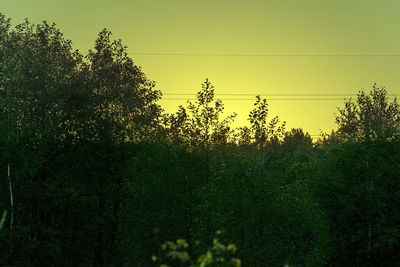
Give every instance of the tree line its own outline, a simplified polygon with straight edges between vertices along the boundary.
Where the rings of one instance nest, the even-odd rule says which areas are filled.
[[[176,113],[166,114],[158,102],[163,95],[128,55],[121,40],[113,40],[111,32],[105,29],[100,32],[92,48],[85,56],[75,49],[55,25],[45,22],[35,25],[27,20],[12,28],[10,19],[0,14],[0,213],[0,264],[6,266],[161,266],[206,266],[194,258],[181,261],[170,253],[160,263],[160,254],[165,243],[174,248],[179,242],[187,255],[197,255],[209,250],[218,231],[218,245],[229,244],[245,266],[359,266],[394,265],[400,260],[397,252],[400,248],[400,163],[400,109],[396,98],[391,102],[385,89],[374,84],[370,92],[359,92],[355,99],[348,99],[335,115],[337,129],[315,141],[301,128],[287,131],[284,123],[278,117],[270,118],[268,100],[257,96],[248,117],[249,125],[235,129],[232,125],[236,113],[224,117],[222,100],[215,99],[215,89],[208,79],[203,82],[195,100],[179,107]],[[207,253],[210,266],[239,266],[229,261],[218,261]],[[164,242],[183,238],[188,241],[169,243]]]

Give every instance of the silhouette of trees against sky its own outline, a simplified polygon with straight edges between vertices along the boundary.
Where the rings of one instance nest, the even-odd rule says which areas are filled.
[[[4,108],[13,115],[10,124],[14,126],[11,132],[18,136],[28,136],[33,144],[43,138],[48,138],[60,134],[62,121],[65,117],[64,106],[66,105],[65,96],[70,89],[71,81],[75,75],[76,67],[82,57],[72,51],[71,42],[64,39],[61,32],[53,25],[49,25],[45,22],[35,27],[27,21],[16,26],[15,30],[3,29],[3,35],[2,63],[0,77],[1,87],[5,88],[7,102],[3,102]]]
[[[201,144],[205,146],[230,143],[247,144],[247,145],[254,144],[260,148],[264,147],[268,144],[279,143],[282,139],[284,135],[286,122],[281,123],[277,115],[268,122],[268,112],[269,112],[267,100],[257,96],[254,109],[249,114],[250,127],[245,126],[237,129],[232,129],[231,124],[236,116],[236,112],[222,120],[220,119],[224,109],[222,101],[218,99],[214,101],[215,91],[214,87],[208,79],[206,79],[196,97],[198,99],[193,103],[189,100],[186,108],[180,105],[176,114],[171,114],[166,116],[164,122],[168,131],[169,138],[177,138],[193,146]]]
[[[393,138],[399,134],[400,126],[400,108],[396,97],[391,103],[384,87],[378,87],[375,83],[372,89],[368,95],[363,91],[359,92],[355,101],[350,98],[345,104],[343,108],[338,108],[339,113],[336,116],[336,124],[338,125],[338,129],[335,134],[339,138],[345,140],[372,141],[370,140]]]
[[[161,92],[158,90],[154,90],[155,83],[148,80],[140,68],[133,63],[132,59],[128,56],[126,51],[127,47],[122,45],[121,40],[111,40],[111,32],[105,29],[100,32],[95,44],[94,51],[90,50],[86,58],[88,63],[85,66],[88,73],[88,83],[91,94],[90,102],[95,112],[94,117],[90,120],[98,122],[103,132],[106,128],[109,135],[114,136],[122,140],[134,140],[146,133],[154,132],[157,128],[162,109],[156,102],[161,98]]]
[[[179,139],[192,146],[200,145],[203,146],[208,147],[212,144],[226,144],[232,141],[231,139],[233,131],[231,124],[236,116],[236,112],[221,120],[221,116],[224,109],[224,105],[220,99],[214,100],[215,92],[214,94],[215,88],[207,78],[206,80],[202,85],[202,89],[197,93],[195,102],[194,103],[188,100],[188,105],[186,108],[180,105],[177,113],[168,115],[167,114],[165,122],[170,137]]]
[[[294,147],[304,145],[308,146],[312,146],[313,145],[313,141],[311,137],[307,131],[305,134],[302,128],[292,128],[290,131],[285,133],[284,136],[283,140],[283,144],[290,147]]]
[[[203,82],[195,100],[180,106],[175,114],[165,114],[158,103],[162,95],[129,56],[121,40],[113,40],[110,30],[101,30],[93,47],[86,56],[77,51],[56,27],[45,22],[33,26],[28,20],[12,28],[8,19],[0,13],[0,211],[4,214],[0,223],[0,266],[41,266],[45,264],[53,266],[151,266],[151,256],[158,251],[157,242],[184,238],[191,244],[210,244],[216,230],[222,230],[221,243],[231,242],[238,246],[238,256],[245,266],[342,266],[350,263],[357,266],[396,266],[400,260],[399,252],[400,199],[396,190],[400,185],[400,108],[395,98],[392,102],[385,89],[374,85],[370,93],[360,92],[355,100],[347,100],[336,115],[337,130],[324,140],[324,145],[314,147],[310,134],[299,128],[285,132],[285,124],[277,117],[270,118],[268,100],[257,96],[248,117],[249,125],[238,129],[231,128],[236,113],[223,117],[224,105],[220,99],[215,99],[215,88],[208,79]],[[9,177],[11,177],[15,201],[15,219],[12,224],[13,213]],[[11,166],[11,176],[7,175],[7,166]],[[187,247],[188,251],[195,252],[196,247]],[[154,240],[155,231],[160,239]]]
[[[13,117],[17,131],[39,139],[45,134],[57,134],[60,139],[68,133],[78,138],[84,131],[86,136],[91,135],[91,138],[105,136],[122,140],[131,140],[145,133],[154,132],[158,126],[158,120],[161,114],[161,107],[155,102],[161,98],[161,92],[154,89],[155,84],[147,79],[141,69],[133,63],[132,59],[127,56],[126,47],[122,45],[121,40],[112,41],[110,32],[106,30],[101,31],[95,43],[94,51],[90,50],[87,56],[83,57],[78,51],[72,50],[71,41],[65,39],[62,34],[56,27],[45,22],[34,26],[27,20],[10,31],[8,22],[3,19],[2,28],[2,39],[3,47],[2,52],[1,87],[6,89],[10,98],[7,104],[13,111]]]
[[[50,236],[56,220],[63,218],[68,222],[67,216],[80,220],[80,215],[67,212],[57,215],[58,206],[69,198],[74,198],[83,210],[96,212],[93,231],[87,236],[96,247],[94,262],[102,263],[111,257],[117,242],[115,237],[118,230],[115,220],[106,220],[117,213],[124,198],[120,193],[123,185],[122,175],[118,171],[125,162],[125,149],[116,150],[115,144],[140,139],[158,130],[161,107],[155,102],[161,98],[161,92],[154,89],[154,83],[147,80],[143,73],[126,54],[126,47],[122,45],[120,40],[112,41],[110,31],[104,30],[100,33],[95,43],[94,51],[90,50],[85,57],[72,48],[71,41],[66,40],[54,24],[50,25],[46,22],[36,25],[31,24],[28,20],[11,29],[10,21],[0,14],[0,92],[1,156],[1,169],[7,173],[7,161],[11,166],[11,176],[15,185],[16,225],[17,232],[26,226],[31,246],[34,242],[38,250],[51,252],[54,246],[46,248],[50,243],[42,242],[37,245],[42,236]],[[84,229],[65,223],[58,224],[61,230],[66,233],[73,229],[78,233]],[[76,169],[76,163],[66,169],[61,165],[71,163],[73,158],[82,160],[86,164]],[[83,189],[95,201],[85,202],[76,193]],[[39,261],[33,250],[25,254],[26,258],[33,261]],[[2,182],[1,191],[3,200],[6,193]],[[13,245],[18,239],[17,233],[10,241]],[[68,249],[62,245],[58,248],[72,252],[75,248]],[[42,231],[34,231],[33,221]],[[104,255],[105,247],[110,254]],[[81,146],[73,146],[78,143],[87,145]],[[59,198],[51,197],[54,192]],[[60,179],[61,169],[64,177]],[[6,210],[11,209],[8,203]]]
[[[254,104],[254,109],[250,111],[248,119],[250,123],[250,127],[245,126],[239,129],[239,144],[255,144],[258,148],[262,148],[269,144],[278,143],[283,136],[284,135],[286,122],[281,123],[277,115],[269,121],[267,120],[269,111],[268,104],[266,99],[262,99],[258,94],[256,97],[256,101]]]

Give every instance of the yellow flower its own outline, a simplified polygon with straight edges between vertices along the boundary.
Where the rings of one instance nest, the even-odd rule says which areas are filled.
[[[154,255],[151,257],[153,262],[156,262],[157,260],[157,256]]]

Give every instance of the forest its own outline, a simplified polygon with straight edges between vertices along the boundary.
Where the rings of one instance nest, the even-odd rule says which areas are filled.
[[[337,130],[323,134],[317,141],[301,128],[288,130],[278,117],[270,118],[268,100],[255,95],[253,108],[248,117],[248,126],[237,128],[232,127],[236,114],[224,115],[224,103],[215,97],[215,88],[208,79],[202,82],[195,100],[179,106],[174,114],[166,114],[159,103],[162,93],[133,61],[121,40],[114,40],[110,31],[105,29],[99,33],[92,49],[85,55],[74,49],[55,24],[42,23],[35,25],[27,20],[12,28],[10,19],[0,13],[0,266],[299,266],[398,266],[400,259],[400,108],[396,99],[390,98],[385,88],[375,84],[369,92],[360,91],[354,99],[346,99],[335,115]]]

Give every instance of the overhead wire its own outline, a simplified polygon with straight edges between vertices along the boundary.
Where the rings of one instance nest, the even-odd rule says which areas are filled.
[[[216,57],[350,57],[354,58],[357,57],[361,58],[363,57],[367,58],[374,57],[400,57],[400,54],[251,54],[229,53],[225,53],[227,54],[221,53],[164,53],[148,52],[150,53],[142,52],[135,52],[131,53],[128,53],[128,55],[143,56],[191,56],[197,57],[201,56]]]
[[[278,98],[268,98],[267,101],[326,101],[324,100],[336,101],[334,100],[341,101],[346,100],[346,97],[358,96],[355,94],[264,94],[226,93],[219,94],[215,94],[215,97],[222,100],[245,100],[254,101],[254,98],[245,98],[242,96],[248,96],[248,97],[257,95],[265,97],[271,96],[272,97],[280,97]],[[162,95],[167,97],[161,100],[196,100],[195,94],[176,93],[167,93]],[[387,97],[391,99],[393,98],[400,95],[400,94],[391,94]],[[218,96],[226,96],[228,97],[218,98]],[[169,96],[179,96],[177,97],[168,97]],[[241,97],[234,97],[239,96]]]
[[[266,99],[269,101],[308,101],[317,100],[315,101],[327,100],[334,101],[334,100],[338,101],[342,101],[345,99],[341,98],[273,98],[271,99]],[[225,100],[229,101],[233,100],[233,101],[237,100],[242,101],[254,101],[254,99],[246,98],[222,98],[219,100]],[[196,98],[164,98],[160,100],[172,100],[176,101],[181,100],[196,100]]]
[[[357,96],[357,94],[320,94],[322,93],[314,94],[310,93],[308,94],[288,93],[289,94],[281,93],[269,93],[265,94],[261,93],[262,94],[256,93],[216,93],[213,95],[217,96],[219,95],[236,96],[234,95],[243,96],[253,96],[257,95],[264,96],[339,96]],[[166,93],[162,95],[178,95],[189,96],[196,95],[196,93]],[[400,95],[400,94],[389,94],[392,95]]]
[[[299,101],[303,100],[307,101],[314,100],[318,101],[325,100],[334,100],[341,101],[346,100],[345,96],[357,96],[357,94],[260,94],[238,93],[220,93],[214,95],[216,96],[220,95],[225,96],[253,96],[257,95],[264,96],[304,96],[302,97],[311,96],[319,97],[324,96],[335,96],[339,97],[340,96],[344,98],[270,98],[266,101],[271,101],[275,100],[282,101]],[[193,100],[197,99],[192,97],[197,94],[177,93],[167,93],[163,96],[190,96],[189,98],[179,97],[165,98],[161,100],[174,100],[178,101]],[[221,98],[221,100],[237,100],[254,101],[254,98]],[[321,134],[310,134],[311,137],[321,137]],[[400,94],[389,94],[389,98],[400,95]]]
[[[233,53],[229,54],[215,53],[153,53],[155,52],[147,53],[139,52],[137,53],[128,53],[128,55],[143,56],[184,56],[199,57],[203,56],[210,57],[298,57],[315,58],[319,57],[340,58],[400,58],[400,54],[243,54]],[[221,93],[214,96],[222,95],[220,96],[253,96],[260,95],[258,96],[293,97],[293,96],[300,97],[320,97],[318,98],[269,98],[268,101],[340,101],[346,100],[345,96],[357,96],[357,94],[259,94],[237,93]],[[197,99],[192,97],[196,94],[167,93],[162,96],[191,96],[192,98],[175,97],[161,99],[164,100],[170,100],[174,101],[183,100],[195,100]],[[237,100],[254,101],[254,99],[246,98],[223,98],[220,100]],[[320,137],[322,134],[310,134],[311,137]],[[392,98],[400,94],[390,94],[388,98]],[[343,97],[341,98],[319,98],[321,97]]]

